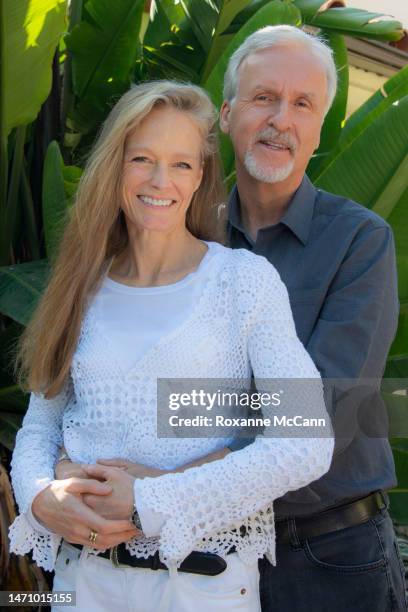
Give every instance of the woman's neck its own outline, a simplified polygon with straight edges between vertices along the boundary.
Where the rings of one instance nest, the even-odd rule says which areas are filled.
[[[109,274],[112,279],[129,285],[145,287],[165,285],[175,283],[197,268],[208,249],[205,243],[195,237],[185,228],[170,234],[164,234],[160,232],[138,231],[128,227],[129,242],[125,251],[114,259]]]

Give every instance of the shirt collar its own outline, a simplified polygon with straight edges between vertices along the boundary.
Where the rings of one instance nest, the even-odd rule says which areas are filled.
[[[305,246],[309,236],[311,223],[313,215],[316,194],[316,190],[308,177],[305,174],[301,183],[294,195],[285,213],[279,223],[286,225],[297,237]],[[245,234],[245,230],[242,223],[239,196],[236,184],[230,195],[229,201],[228,218],[229,224]],[[269,228],[261,228],[266,230]]]

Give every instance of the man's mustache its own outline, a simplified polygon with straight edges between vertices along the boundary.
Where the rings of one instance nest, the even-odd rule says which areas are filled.
[[[256,142],[264,140],[273,141],[274,143],[284,145],[290,149],[291,153],[295,152],[297,148],[297,144],[294,138],[291,134],[282,132],[271,127],[257,133],[254,138],[252,145]]]

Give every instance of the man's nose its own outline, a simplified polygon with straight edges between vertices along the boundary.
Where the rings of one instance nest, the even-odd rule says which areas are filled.
[[[268,124],[274,127],[281,132],[287,131],[291,126],[291,111],[290,106],[288,102],[284,100],[279,100],[273,107],[268,118]]]
[[[155,164],[151,177],[151,181],[153,186],[159,189],[167,188],[170,182],[170,177],[168,168],[163,164]]]

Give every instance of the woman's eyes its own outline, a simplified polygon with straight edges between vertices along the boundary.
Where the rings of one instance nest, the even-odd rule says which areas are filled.
[[[153,161],[148,158],[144,156],[137,156],[133,158],[132,157],[132,162],[141,163],[153,163]],[[184,169],[191,169],[192,167],[189,163],[180,161],[181,162],[176,162],[173,166]]]
[[[131,159],[133,160],[131,161],[141,163],[145,162],[149,162],[150,160],[147,158],[143,156],[137,156]]]

